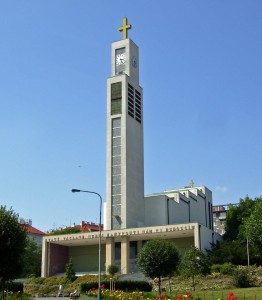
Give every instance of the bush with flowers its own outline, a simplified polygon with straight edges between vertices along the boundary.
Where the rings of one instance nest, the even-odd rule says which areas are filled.
[[[237,298],[238,297],[234,296],[233,292],[230,292],[228,295],[227,300],[237,300]]]
[[[181,299],[185,300],[183,299],[188,300],[193,300],[193,295],[192,297],[191,293],[187,292],[185,294],[181,294],[176,297],[175,299],[178,300],[183,300]]]

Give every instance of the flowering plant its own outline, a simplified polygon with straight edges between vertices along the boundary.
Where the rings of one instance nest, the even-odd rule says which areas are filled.
[[[180,300],[184,299],[187,300],[193,300],[193,298],[191,294],[192,293],[186,292],[185,294],[181,294],[176,297],[176,300]]]
[[[233,292],[230,292],[228,295],[227,300],[237,300],[237,298],[238,297],[234,296]]]
[[[156,300],[163,300],[167,299],[167,298],[166,294],[162,293],[161,294],[156,296]]]

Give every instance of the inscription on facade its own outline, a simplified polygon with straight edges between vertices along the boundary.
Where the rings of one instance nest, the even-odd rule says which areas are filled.
[[[155,228],[147,228],[136,230],[121,230],[111,231],[107,232],[107,231],[101,233],[101,237],[117,237],[121,236],[140,235],[167,232],[185,231],[190,230],[192,230],[196,227],[193,225],[189,225],[185,226],[178,226]],[[95,232],[97,233],[88,234],[84,234],[78,235],[74,234],[63,236],[46,238],[46,241],[51,242],[67,241],[71,240],[90,239],[99,238],[99,232]]]

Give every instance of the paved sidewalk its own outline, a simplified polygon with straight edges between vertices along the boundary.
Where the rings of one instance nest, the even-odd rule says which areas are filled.
[[[60,299],[61,300],[70,300],[70,298],[68,297],[31,297],[31,299],[36,300],[56,300]],[[95,300],[97,299],[93,297],[89,297],[85,295],[81,295],[80,298],[77,299],[82,300]]]

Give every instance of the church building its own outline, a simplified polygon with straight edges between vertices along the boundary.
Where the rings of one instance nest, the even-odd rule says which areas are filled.
[[[43,237],[42,258],[42,278],[65,272],[65,267],[71,257],[76,274],[96,274],[98,270],[98,259],[99,255],[98,246],[100,244],[101,271],[104,273],[109,265],[114,264],[118,265],[121,274],[139,272],[135,259],[139,250],[148,239],[169,239],[175,243],[179,251],[183,253],[193,245],[204,251],[209,248],[211,243],[221,239],[220,235],[213,231],[212,208],[212,193],[206,186],[194,187],[193,182],[187,187],[181,189],[165,191],[160,193],[149,195],[144,195],[144,188],[143,109],[143,90],[139,83],[139,48],[128,36],[128,30],[132,28],[124,17],[122,26],[118,29],[122,32],[122,40],[112,43],[111,64],[112,73],[107,82],[107,152],[106,201],[104,205],[104,227],[102,231],[50,236]]]

